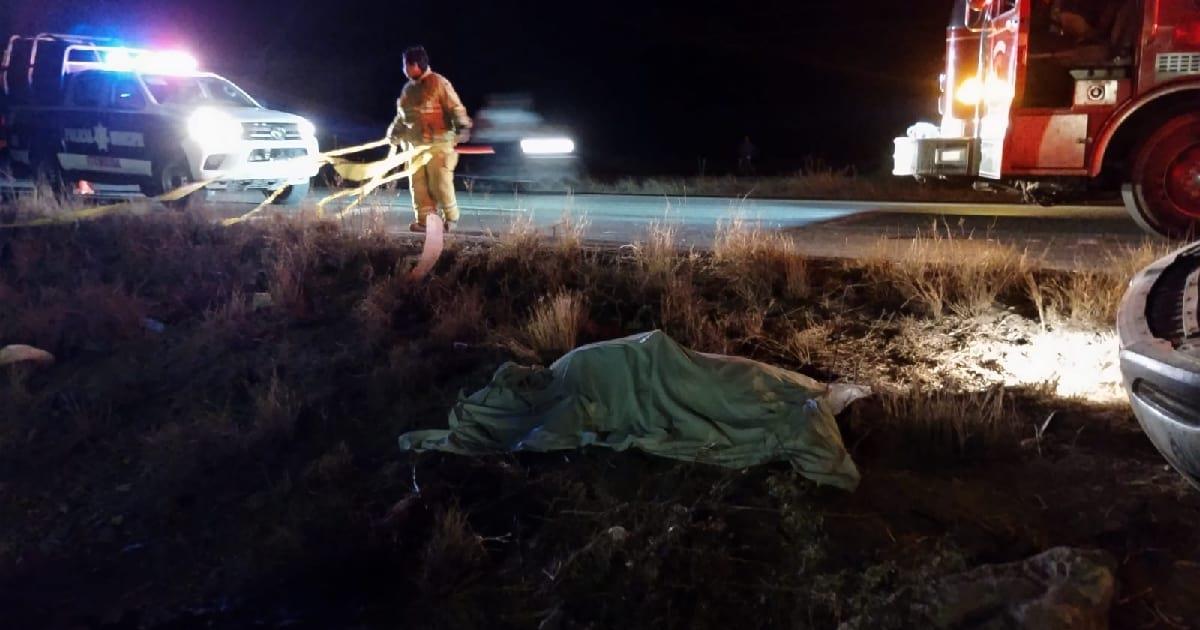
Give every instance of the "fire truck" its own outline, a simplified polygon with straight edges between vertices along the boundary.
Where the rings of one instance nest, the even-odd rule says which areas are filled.
[[[956,0],[947,34],[946,63],[941,79],[940,124],[918,123],[895,141],[894,175],[975,182],[978,187],[1013,187],[1041,203],[1118,190],[1130,214],[1145,230],[1170,237],[1192,237],[1200,226],[1200,2],[1194,0]]]
[[[198,71],[196,59],[182,52],[130,48],[108,39],[45,33],[33,36],[14,35],[8,41],[0,68],[0,136],[11,165],[61,194],[66,194],[65,182],[77,179],[106,184],[137,184],[146,195],[158,195],[192,182],[209,181],[206,191],[260,190],[268,196],[283,188],[275,198],[276,203],[298,204],[307,194],[311,177],[318,171],[318,146],[313,125],[299,115],[267,109],[229,80],[213,73]],[[204,195],[198,192],[179,206]]]

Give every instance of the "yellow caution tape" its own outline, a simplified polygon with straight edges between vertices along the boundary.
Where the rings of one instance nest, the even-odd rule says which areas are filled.
[[[368,196],[379,187],[398,180],[410,177],[418,170],[426,165],[433,159],[427,147],[419,147],[411,152],[417,152],[415,157],[410,160],[403,160],[409,162],[408,168],[392,175],[384,177],[386,170],[382,172],[366,184],[356,189],[336,193],[323,199],[317,204],[319,216],[323,216],[325,203],[335,199],[350,196],[358,197],[334,218],[340,219],[352,211]]]
[[[274,191],[251,211],[235,218],[226,219],[221,222],[223,226],[230,226],[247,220],[275,201],[288,187],[282,186]]]
[[[331,164],[341,177],[348,180],[366,183],[358,187],[329,195],[317,203],[319,215],[323,217],[325,205],[334,200],[349,197],[357,198],[336,217],[341,218],[353,210],[372,192],[381,186],[411,176],[430,161],[432,145],[422,145],[398,152],[387,138],[372,142],[322,153],[312,158],[318,162]],[[121,202],[74,211],[24,222],[0,225],[0,230],[23,227],[32,227],[94,219],[118,212],[131,206],[133,199]],[[180,200],[219,180],[219,177],[185,185],[160,195],[148,198],[152,202],[171,202]],[[281,186],[252,210],[240,216],[222,221],[222,225],[229,226],[251,219],[276,200],[289,187]],[[355,162],[340,158],[345,155],[389,145],[393,147],[386,158],[372,162]],[[388,172],[407,163],[409,167],[388,177]]]
[[[121,202],[88,208],[45,217],[25,222],[8,224],[0,224],[0,230],[24,227],[34,227],[94,219],[118,212],[131,206],[133,201],[127,200]],[[185,185],[163,194],[148,198],[152,202],[171,202],[180,200],[216,181],[216,178]]]

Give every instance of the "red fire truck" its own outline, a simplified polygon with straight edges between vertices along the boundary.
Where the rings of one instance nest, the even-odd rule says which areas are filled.
[[[1130,215],[1148,231],[1172,237],[1194,236],[1200,226],[1200,0],[957,0],[947,34],[946,64],[939,104],[940,124],[916,124],[895,141],[894,173],[898,175],[982,182],[984,186],[1011,186],[1044,203],[1098,190],[1119,190]]]

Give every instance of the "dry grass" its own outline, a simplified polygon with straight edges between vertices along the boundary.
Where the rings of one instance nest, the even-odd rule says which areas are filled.
[[[307,312],[305,281],[308,269],[316,257],[315,236],[311,230],[298,227],[298,233],[293,238],[278,232],[273,237],[273,256],[268,263],[269,279],[269,291],[275,304],[295,315],[302,315]]]
[[[978,454],[1000,452],[1015,447],[1021,438],[1030,435],[1032,425],[1017,411],[1011,396],[1003,386],[995,386],[980,392],[958,392],[942,389],[929,389],[915,386],[907,390],[883,389],[876,392],[874,404],[852,407],[851,423],[858,431],[882,433],[885,438],[885,444],[906,450],[906,455],[915,459],[928,458],[932,461],[964,460]]]
[[[422,558],[422,570],[419,583],[421,590],[426,596],[443,597],[451,594],[458,586],[467,581],[478,571],[486,558],[486,552],[479,537],[471,527],[466,513],[456,506],[450,506],[436,516],[432,533],[423,551]]]
[[[1170,243],[1146,240],[1137,246],[1127,246],[1117,253],[1109,256],[1106,264],[1096,268],[1048,277],[1041,286],[1029,285],[1028,291],[1030,298],[1036,302],[1043,301],[1054,315],[1078,326],[1109,328],[1115,326],[1117,310],[1130,281],[1139,271],[1174,250],[1176,246]]]
[[[503,231],[495,234],[489,230],[488,235],[492,240],[488,258],[489,269],[495,269],[507,264],[515,264],[519,269],[532,270],[534,263],[534,259],[541,247],[543,239],[531,215],[522,214],[515,217]]]
[[[1024,255],[1013,247],[992,241],[976,239],[971,235],[956,236],[947,228],[944,233],[935,222],[931,229],[900,245],[882,237],[865,259],[868,275],[883,292],[897,290],[908,306],[938,319],[948,312],[969,317],[986,313],[1003,294],[1014,287],[1029,267]]]
[[[307,470],[307,476],[314,480],[327,483],[333,483],[345,479],[353,469],[353,455],[351,449],[345,441],[341,441],[322,456],[311,463]]]
[[[564,211],[558,223],[553,226],[552,236],[554,237],[558,252],[565,258],[574,258],[582,252],[586,237],[586,233],[590,225],[590,221],[585,218],[577,217],[568,211]]]
[[[697,294],[693,277],[689,274],[668,277],[662,291],[659,308],[659,321],[662,329],[683,344],[698,350],[709,352],[725,352],[728,348],[728,341],[723,332],[708,312],[705,301]]]
[[[718,223],[713,246],[713,258],[715,262],[728,266],[732,272],[739,292],[750,302],[759,301],[773,294],[777,290],[785,298],[793,301],[809,298],[812,293],[808,260],[798,252],[794,242],[784,235],[747,222],[741,216]]]
[[[365,334],[365,338],[373,342],[378,342],[386,340],[392,328],[393,320],[393,314],[397,308],[399,300],[398,296],[400,281],[394,276],[388,275],[370,284],[363,299],[357,306],[355,310],[355,318],[363,327]]]
[[[971,344],[973,331],[895,308],[900,301],[880,302],[885,279],[865,286],[863,267],[797,258],[783,240],[763,243],[749,223],[725,232],[720,257],[677,252],[673,234],[660,233],[629,259],[610,251],[576,257],[568,274],[559,242],[521,234],[497,237],[521,263],[488,268],[490,245],[451,248],[430,281],[394,292],[385,270],[402,269],[416,252],[408,243],[387,243],[383,254],[364,256],[357,233],[314,242],[296,230],[264,233],[257,225],[249,244],[222,240],[227,232],[194,223],[182,242],[124,220],[46,230],[32,243],[0,240],[0,290],[21,308],[68,306],[82,275],[92,285],[133,287],[151,317],[170,322],[170,333],[118,343],[106,329],[96,336],[109,346],[45,372],[0,374],[0,410],[27,397],[51,402],[0,422],[0,454],[20,482],[0,490],[23,507],[5,542],[19,550],[39,544],[49,531],[69,532],[79,553],[62,556],[68,570],[95,549],[120,548],[166,526],[173,536],[143,553],[178,561],[174,550],[199,549],[183,581],[145,599],[155,605],[205,597],[207,576],[218,575],[234,595],[276,579],[281,565],[298,575],[299,592],[315,592],[335,580],[353,594],[345,609],[319,602],[322,611],[353,616],[368,608],[402,626],[530,626],[561,611],[553,626],[625,625],[646,619],[761,618],[830,627],[863,610],[856,582],[877,559],[923,557],[925,546],[904,555],[860,553],[968,521],[988,526],[959,532],[975,557],[1046,541],[1043,530],[1019,527],[1039,519],[1036,505],[1005,520],[1006,507],[963,513],[989,501],[1023,460],[992,464],[1047,416],[1019,390],[956,391],[933,377],[924,389],[895,389],[855,403],[840,420],[857,462],[870,478],[849,506],[793,476],[761,470],[744,473],[597,451],[584,457],[396,458],[394,436],[410,429],[441,427],[460,390],[478,387],[498,364],[516,358],[499,343],[456,350],[424,341],[487,338],[485,323],[554,357],[592,338],[611,338],[660,324],[681,342],[698,350],[739,354],[833,380],[905,385],[922,378],[938,351]],[[246,299],[262,278],[291,283],[313,312],[301,321],[286,307],[247,315]],[[243,344],[199,349],[176,341],[206,326],[232,327],[246,318],[257,327]],[[889,498],[923,490],[936,514],[914,519]],[[66,453],[61,430],[76,424],[97,437]],[[942,306],[975,299],[961,287],[974,276],[960,272]],[[171,576],[152,562],[127,583],[132,588]],[[991,287],[982,293],[1022,313],[1023,297]],[[948,266],[969,246],[931,248],[934,264]],[[900,589],[883,579],[863,591],[890,603]],[[403,496],[410,509],[385,524],[376,522],[387,506]],[[87,389],[87,406],[63,409],[61,392]],[[1154,452],[1120,452],[1130,462],[1161,469]],[[78,582],[81,601],[112,590],[107,584]],[[106,538],[97,529],[119,510],[127,522]],[[740,576],[773,575],[772,597]],[[0,307],[0,332],[11,338],[20,324]],[[632,583],[649,597],[629,599],[609,586]],[[364,348],[356,313],[371,334],[388,340]],[[1070,494],[1069,475],[1050,475],[1062,497]],[[1032,279],[1042,287],[1051,274],[1021,274],[1010,289]],[[960,467],[913,475],[913,469],[945,462]],[[1081,414],[1085,441],[1103,428]],[[285,278],[278,251],[300,264]],[[480,623],[455,623],[454,614],[488,616]],[[642,269],[652,269],[664,282],[647,287]],[[824,537],[823,514],[840,530]],[[75,322],[60,318],[53,325],[69,331]],[[752,549],[734,543],[750,540],[769,545]],[[113,299],[98,291],[88,302]],[[1021,490],[1039,491],[1035,478]]]
[[[437,304],[434,308],[433,322],[430,329],[431,338],[444,342],[467,342],[476,341],[486,336],[487,329],[486,303],[482,290],[476,286],[470,286],[452,295],[449,300]]]
[[[585,299],[579,294],[565,291],[540,300],[530,312],[529,319],[524,328],[524,332],[530,348],[540,356],[545,358],[557,356],[572,350],[578,345],[579,334],[587,316]]]
[[[811,365],[825,353],[825,348],[830,342],[830,337],[833,331],[833,327],[826,323],[820,323],[798,330],[794,330],[788,334],[784,343],[784,352],[802,366]]]
[[[253,444],[264,441],[289,440],[293,438],[301,409],[301,398],[280,379],[277,373],[273,373],[268,383],[255,392],[253,401],[255,414],[254,423],[247,436],[248,443]]]
[[[234,291],[227,300],[211,307],[203,312],[200,328],[205,337],[215,340],[224,340],[238,333],[246,324],[250,320],[251,306],[249,301],[244,294],[239,291]]]
[[[636,257],[646,278],[651,281],[662,281],[675,273],[680,263],[677,241],[678,235],[678,225],[654,221],[648,226],[644,241],[635,245]]]

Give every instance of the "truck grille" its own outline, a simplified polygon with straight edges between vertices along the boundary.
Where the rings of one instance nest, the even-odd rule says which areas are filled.
[[[1160,74],[1200,74],[1200,54],[1196,53],[1165,53],[1157,55],[1156,62],[1156,71]]]
[[[1175,346],[1200,342],[1200,315],[1197,311],[1197,303],[1200,299],[1197,286],[1188,282],[1195,279],[1195,271],[1200,270],[1200,243],[1181,252],[1162,272],[1149,292],[1146,302],[1146,318],[1149,329],[1156,338],[1168,340]]]
[[[243,123],[244,133],[243,138],[249,140],[299,140],[301,137],[297,123]]]

